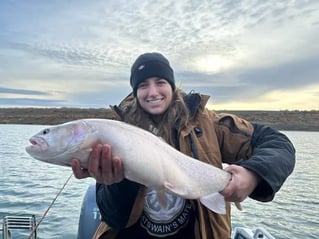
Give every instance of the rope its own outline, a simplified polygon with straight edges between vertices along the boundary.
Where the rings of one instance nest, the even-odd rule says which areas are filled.
[[[49,206],[43,215],[40,220],[35,227],[34,227],[29,236],[28,239],[31,239],[33,235],[36,231],[39,226],[45,217],[48,212],[51,208],[67,184],[73,175],[73,173],[71,173],[71,174],[66,181],[62,187],[59,191],[58,193]]]

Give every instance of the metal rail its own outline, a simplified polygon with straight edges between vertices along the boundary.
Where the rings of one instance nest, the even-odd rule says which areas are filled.
[[[10,236],[12,235],[12,230],[27,230],[31,232],[33,231],[36,225],[36,220],[34,215],[30,215],[32,216],[5,216],[3,219],[3,239],[14,239]],[[36,239],[37,238],[36,234],[36,230],[33,234],[32,239]]]

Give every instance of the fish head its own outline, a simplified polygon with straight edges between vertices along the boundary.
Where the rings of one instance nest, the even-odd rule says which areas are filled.
[[[88,141],[92,141],[92,128],[84,121],[80,120],[78,121],[74,121],[63,124],[50,127],[44,129],[30,138],[29,141],[32,144],[26,147],[26,151],[29,155],[38,160],[54,164],[61,165],[70,166],[73,158],[78,158],[81,162],[81,164],[85,164],[89,156],[91,149],[92,144],[89,144]]]

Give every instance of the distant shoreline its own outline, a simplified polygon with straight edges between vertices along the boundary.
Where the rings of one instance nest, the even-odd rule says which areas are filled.
[[[111,118],[111,110],[108,108],[102,108],[98,109],[92,108],[87,109],[79,108],[0,108],[0,124],[26,124],[49,125],[53,125],[63,123],[74,120],[84,118]],[[255,111],[215,111],[218,113],[222,112],[235,114],[249,121],[264,124],[280,130],[295,131],[319,131],[319,111]]]

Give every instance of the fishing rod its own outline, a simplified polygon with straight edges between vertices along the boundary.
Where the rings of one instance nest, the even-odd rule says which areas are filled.
[[[41,223],[46,216],[48,212],[52,207],[55,202],[61,193],[64,189],[67,184],[70,180],[73,175],[73,173],[71,173],[71,174],[66,181],[55,197],[52,201],[48,208],[47,209],[42,216],[40,220],[33,229],[30,234],[28,238],[29,239],[31,239],[33,235],[34,234]]]

